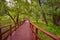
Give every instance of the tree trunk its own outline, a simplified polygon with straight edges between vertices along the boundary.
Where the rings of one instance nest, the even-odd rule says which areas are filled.
[[[48,23],[46,19],[45,13],[42,11],[42,15],[47,26],[48,26]]]
[[[8,13],[7,15],[10,16],[10,17],[13,21],[15,24],[15,21],[13,17]]]
[[[60,19],[56,19],[54,15],[52,16],[53,22],[53,24],[57,26],[58,26],[58,22],[60,22],[58,20]]]
[[[55,18],[56,17],[52,16],[54,26],[56,22],[55,23]]]
[[[57,25],[59,25],[60,19],[60,14],[57,19]]]
[[[45,14],[42,8],[42,4],[41,0],[38,0],[40,6],[42,11],[42,15],[46,24],[47,26],[48,24],[48,22],[47,22]]]
[[[16,24],[19,25],[19,13],[17,13]]]
[[[38,19],[36,15],[36,21],[38,24]]]

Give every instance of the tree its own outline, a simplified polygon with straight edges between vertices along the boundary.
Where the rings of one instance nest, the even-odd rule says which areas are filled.
[[[47,26],[48,24],[48,23],[46,19],[46,16],[42,8],[42,5],[44,5],[42,1],[41,3],[41,0],[37,0],[39,1],[39,4],[41,8],[42,15]]]

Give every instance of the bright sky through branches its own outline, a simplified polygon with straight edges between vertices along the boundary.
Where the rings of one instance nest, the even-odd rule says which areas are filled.
[[[7,6],[11,7],[9,8],[14,7],[15,3],[13,0],[6,0],[7,4]]]
[[[31,0],[27,0],[29,4],[31,4]]]
[[[9,0],[6,0],[6,2],[9,2]]]

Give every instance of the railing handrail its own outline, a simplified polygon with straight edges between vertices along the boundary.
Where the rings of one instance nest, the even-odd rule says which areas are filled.
[[[1,28],[5,28],[11,25],[12,25],[12,23],[8,23],[10,24],[7,24],[3,26],[0,27]]]
[[[34,26],[33,27],[37,28],[39,30],[50,37],[55,40],[60,40],[60,38],[59,38],[51,33],[48,32],[44,30],[38,26],[32,23],[30,24]]]

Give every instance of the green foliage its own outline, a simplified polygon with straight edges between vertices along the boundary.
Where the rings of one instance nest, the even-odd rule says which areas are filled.
[[[51,24],[53,23],[50,21],[49,20],[49,25],[47,26],[44,24],[40,22],[39,23],[33,22],[34,23],[44,30],[46,30],[46,31],[51,33],[59,37],[60,39],[60,27],[59,26],[55,26]],[[48,36],[40,31],[38,32],[39,36],[43,39],[41,40],[54,40]]]
[[[0,0],[0,24],[1,26],[9,23],[13,23],[14,20],[16,23],[17,15],[19,18],[18,17],[19,21],[19,22],[26,18],[28,18],[33,22],[45,30],[54,34],[59,37],[60,37],[59,33],[60,34],[59,30],[60,32],[60,27],[58,26],[54,26],[53,23],[52,16],[54,16],[56,21],[56,19],[57,19],[60,14],[60,0],[40,0],[41,2],[41,4],[42,6],[39,5],[38,0],[32,0],[30,4],[27,0],[11,0],[7,2],[3,0]],[[44,25],[44,21],[42,15],[42,9],[46,15],[47,20],[48,22],[48,26]],[[48,37],[48,40],[53,40],[47,36],[46,35],[41,32],[39,32],[39,34],[42,38],[43,40],[46,39],[47,40],[47,37]],[[8,4],[9,4],[9,5],[8,6]],[[19,14],[19,15],[18,16],[18,14]],[[39,22],[36,22],[37,21]]]

